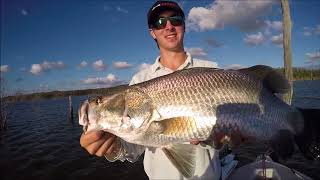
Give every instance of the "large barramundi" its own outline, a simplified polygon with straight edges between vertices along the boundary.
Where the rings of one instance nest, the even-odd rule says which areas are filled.
[[[152,147],[160,147],[171,161],[185,177],[191,177],[194,171],[195,161],[193,155],[195,150],[194,145],[185,144],[195,140],[204,141],[218,149],[226,142],[232,145],[236,145],[246,140],[254,140],[268,143],[279,156],[286,158],[292,154],[296,143],[304,153],[314,157],[319,157],[319,145],[305,139],[305,122],[301,112],[282,101],[275,93],[286,93],[290,88],[288,82],[281,74],[267,66],[260,65],[240,70],[225,70],[209,68],[193,68],[179,71],[128,87],[122,91],[110,96],[97,97],[83,102],[79,110],[79,120],[85,131],[95,131],[102,130],[107,131],[131,143]]]

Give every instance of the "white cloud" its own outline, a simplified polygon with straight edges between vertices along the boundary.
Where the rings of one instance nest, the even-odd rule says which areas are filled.
[[[66,67],[64,63],[61,61],[53,62],[45,61],[41,64],[32,64],[31,67],[30,72],[35,75],[38,75],[44,72],[50,71],[52,69],[62,69]]]
[[[85,61],[82,61],[77,67],[80,69],[85,67],[89,64]]]
[[[118,85],[124,82],[120,80],[113,74],[109,74],[105,77],[102,77],[88,78],[84,80],[81,81],[85,84],[98,85],[113,86]]]
[[[313,34],[311,32],[305,31],[303,34],[306,36],[311,36]]]
[[[283,34],[281,33],[282,34],[276,35],[271,37],[271,42],[276,45],[281,45],[282,48],[283,40]]]
[[[233,25],[239,27],[242,31],[249,32],[254,31],[262,27],[265,23],[257,18],[261,17],[261,16],[266,14],[273,4],[278,1],[274,0],[259,0],[255,1],[249,0],[240,0],[242,1],[234,0],[217,0],[212,3],[206,7],[194,7],[189,11],[186,23],[188,30],[203,31],[223,28],[226,25]]]
[[[39,75],[40,74],[44,71],[41,65],[42,64],[32,64],[30,72],[35,75]]]
[[[9,71],[9,66],[7,65],[1,65],[0,70],[1,74],[3,72],[4,73]]]
[[[141,71],[150,67],[152,65],[147,63],[142,63],[140,66],[139,64],[138,71]]]
[[[244,39],[245,42],[249,45],[254,46],[261,45],[265,40],[265,39],[264,35],[260,32],[258,32],[258,34],[245,35],[247,36]]]
[[[102,60],[98,60],[96,61],[92,64],[92,66],[93,68],[98,71],[102,71],[106,69],[106,66]]]
[[[29,15],[29,12],[25,9],[21,9],[21,11],[20,11],[23,16],[25,16]]]
[[[124,9],[119,6],[115,8],[117,9],[116,10],[123,13],[128,13],[128,10]]]
[[[283,29],[283,23],[280,21],[270,21],[269,20],[265,21],[266,24],[268,29],[272,29],[278,31],[282,31]]]
[[[306,53],[307,58],[312,62],[319,61],[320,61],[320,51],[316,51],[318,52],[308,53]]]
[[[304,27],[304,32],[302,33],[306,36],[314,36],[312,35],[316,36],[320,35],[320,24],[319,24],[314,27]]]
[[[52,62],[44,61],[42,65],[42,67],[45,69],[49,69],[47,70],[51,69],[58,68],[56,69],[62,68],[66,67],[65,66],[63,62],[62,61]]]
[[[267,20],[263,22],[265,23],[264,30],[264,35],[270,35],[273,33],[271,32],[275,32],[278,33],[283,31],[283,25],[282,21],[271,21]]]
[[[41,84],[38,86],[42,89],[48,89],[49,86],[46,82],[45,84]]]
[[[106,79],[111,82],[116,80],[117,79],[115,75],[110,73],[110,74],[107,75]]]
[[[114,67],[118,69],[126,69],[132,67],[132,65],[127,62],[123,61],[115,61],[117,62],[113,62],[113,67]]]
[[[197,57],[206,57],[207,55],[207,54],[202,48],[194,47],[192,48],[186,48],[186,51],[189,52],[192,56]]]

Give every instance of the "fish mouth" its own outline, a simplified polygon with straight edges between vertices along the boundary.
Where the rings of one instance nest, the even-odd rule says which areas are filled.
[[[95,106],[90,103],[90,100],[85,100],[84,102],[80,104],[78,112],[79,114],[79,124],[83,126],[83,131],[86,133],[93,131],[96,131],[103,130],[102,126],[101,125],[98,121],[99,121],[100,117],[96,112]]]
[[[80,105],[78,113],[79,115],[79,124],[83,126],[83,129],[85,133],[87,130],[87,128],[89,124],[88,112],[89,106],[89,101],[87,100],[85,101]]]

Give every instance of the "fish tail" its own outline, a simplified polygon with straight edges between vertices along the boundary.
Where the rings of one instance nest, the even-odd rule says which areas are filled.
[[[318,160],[319,162],[320,158],[320,109],[307,109],[297,108],[301,113],[304,119],[304,130],[300,134],[296,135],[295,140],[300,150],[304,155],[307,159]]]

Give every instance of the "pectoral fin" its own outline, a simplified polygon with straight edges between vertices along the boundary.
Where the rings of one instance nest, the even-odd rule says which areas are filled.
[[[161,131],[156,131],[167,137],[180,137],[191,136],[191,134],[197,130],[196,120],[192,117],[175,117],[173,118],[165,119],[158,121],[152,122],[150,125],[150,131],[155,131],[152,129],[160,129],[158,128],[153,128],[156,127],[161,127]],[[205,139],[202,137],[197,137],[200,139]]]
[[[163,148],[162,149],[168,158],[172,163],[184,177],[189,178],[193,176],[195,171],[196,161],[195,159],[196,147],[192,145],[186,144],[177,144],[179,145],[174,145],[169,147]]]

